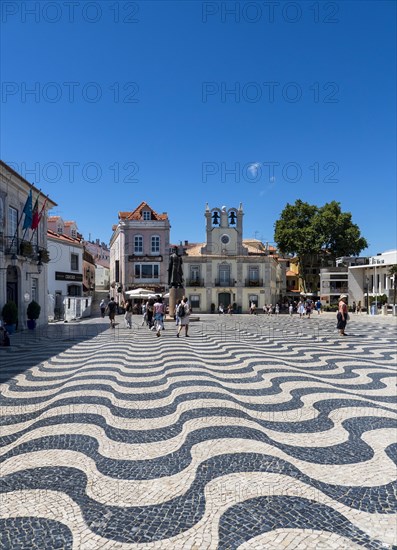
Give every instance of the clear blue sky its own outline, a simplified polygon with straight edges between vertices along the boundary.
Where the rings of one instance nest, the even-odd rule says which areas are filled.
[[[2,2],[1,50],[2,102],[1,156],[60,205],[54,213],[76,221],[85,238],[109,240],[118,212],[132,210],[144,199],[158,212],[169,212],[172,242],[205,240],[204,208],[207,201],[211,207],[245,205],[244,236],[273,241],[274,223],[287,202],[299,199],[320,205],[336,199],[352,216],[371,245],[364,253],[374,254],[396,246],[396,2],[279,2],[272,14],[271,4],[260,2],[112,2],[59,3],[57,10],[52,2]]]

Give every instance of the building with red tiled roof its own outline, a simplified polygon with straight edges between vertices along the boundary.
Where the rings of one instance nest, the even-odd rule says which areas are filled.
[[[111,293],[116,299],[123,300],[120,294],[128,290],[140,287],[148,288],[158,292],[164,292],[168,284],[169,241],[170,231],[170,225],[167,213],[158,213],[149,205],[145,202],[141,202],[134,210],[118,212],[118,224],[113,226],[113,233],[110,243],[110,271]]]

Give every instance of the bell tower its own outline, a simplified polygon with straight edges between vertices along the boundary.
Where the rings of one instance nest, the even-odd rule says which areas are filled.
[[[207,203],[205,211],[206,225],[206,244],[201,252],[210,255],[247,255],[247,250],[243,245],[243,208],[241,202],[238,208],[232,207],[228,209],[226,206],[210,208]]]

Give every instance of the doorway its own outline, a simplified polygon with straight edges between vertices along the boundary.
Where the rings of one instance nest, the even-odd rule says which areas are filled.
[[[223,292],[218,294],[218,306],[222,304],[224,309],[228,307],[231,303],[231,294],[227,292]]]

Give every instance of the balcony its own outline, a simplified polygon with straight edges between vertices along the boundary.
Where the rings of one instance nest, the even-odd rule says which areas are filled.
[[[221,278],[223,279],[215,279],[215,286],[218,287],[234,287],[236,283],[237,282],[233,279],[227,279]]]
[[[20,238],[9,236],[0,237],[0,251],[3,251],[5,255],[13,255],[13,254],[34,260],[35,260],[47,263],[50,260],[47,249],[44,248],[32,243],[32,242]]]
[[[204,287],[204,279],[198,278],[194,278],[196,279],[187,279],[186,282],[186,287]]]
[[[263,279],[255,279],[257,280],[250,279],[246,279],[245,282],[245,287],[263,287]]]

